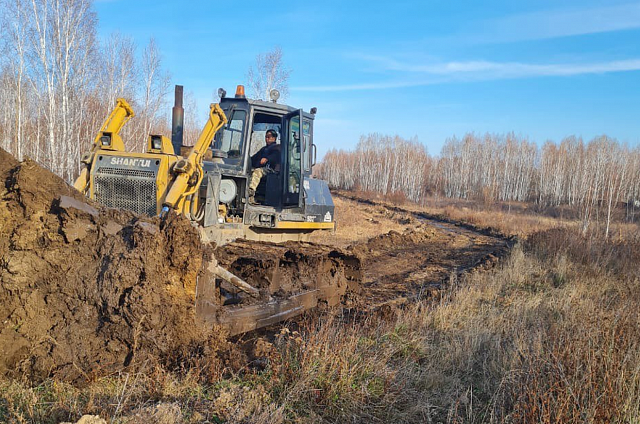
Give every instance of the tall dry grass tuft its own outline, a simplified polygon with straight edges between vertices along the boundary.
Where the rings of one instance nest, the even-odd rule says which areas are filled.
[[[440,330],[449,337],[456,335],[458,342],[449,347],[449,352],[476,351],[471,357],[460,354],[464,360],[453,369],[456,374],[468,364],[466,378],[470,387],[483,387],[491,393],[488,401],[479,400],[481,407],[465,417],[458,412],[458,418],[466,422],[634,422],[640,415],[640,317],[637,312],[640,301],[640,293],[635,260],[638,250],[629,245],[583,238],[575,230],[553,230],[533,236],[524,248],[516,248],[507,262],[495,272],[470,276],[464,287],[454,294],[450,301],[436,308],[432,315]],[[599,245],[591,251],[586,249],[587,245]],[[486,350],[473,348],[484,344]]]
[[[382,346],[380,337],[376,334],[381,328],[374,326],[355,326],[347,327],[338,324],[332,318],[323,322],[307,322],[299,332],[283,331],[278,337],[276,345],[279,354],[271,365],[268,376],[272,379],[271,391],[276,402],[286,405],[287,409],[298,415],[319,416],[331,417],[338,420],[348,420],[353,416],[372,417],[379,413],[375,409],[381,405],[393,404],[398,393],[393,387],[397,370],[387,366],[390,359],[401,352],[386,345]]]
[[[553,260],[558,253],[567,255],[570,261],[584,266],[583,270],[589,270],[594,274],[603,273],[625,279],[640,278],[640,269],[636,266],[640,261],[640,234],[636,231],[627,230],[624,234],[612,239],[607,239],[602,236],[592,235],[586,237],[575,231],[565,228],[557,228],[552,230],[535,234],[531,238],[528,247],[544,260]]]
[[[640,317],[638,311],[640,296],[637,264],[640,254],[640,244],[636,241],[615,242],[595,237],[585,238],[575,231],[557,229],[532,236],[528,244],[539,262],[550,265],[546,270],[552,286],[542,304],[547,311],[538,320],[538,325],[528,331],[529,339],[537,342],[522,344],[518,352],[517,365],[504,387],[504,398],[509,399],[512,421],[518,422],[636,422],[640,416]]]

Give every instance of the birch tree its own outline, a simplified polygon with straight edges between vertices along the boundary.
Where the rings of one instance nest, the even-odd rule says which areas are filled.
[[[27,12],[24,0],[3,0],[0,4],[5,11],[0,22],[1,29],[5,36],[2,45],[3,56],[6,61],[6,74],[3,80],[6,89],[4,99],[9,100],[3,104],[14,104],[14,108],[3,115],[5,131],[2,144],[5,148],[14,151],[18,159],[22,160],[24,152],[23,137],[24,133],[27,86],[25,82],[26,68],[27,26],[21,24],[27,20]],[[14,102],[9,98],[13,96]]]
[[[70,182],[76,177],[81,153],[87,150],[95,134],[119,97],[127,98],[141,118],[135,120],[123,130],[123,138],[128,149],[142,147],[146,141],[146,134],[157,129],[168,133],[165,116],[169,113],[163,109],[169,84],[168,74],[162,68],[159,50],[153,39],[137,60],[135,44],[129,37],[113,34],[104,45],[99,45],[95,36],[97,21],[89,0],[0,0],[2,11],[0,15],[0,101],[9,107],[0,109],[0,145],[21,159],[28,155]]]
[[[35,158],[52,169],[59,172],[63,178],[70,180],[78,167],[80,148],[73,140],[74,131],[86,124],[81,117],[73,116],[74,112],[81,111],[82,90],[85,86],[95,40],[95,15],[91,10],[89,0],[31,0],[29,13],[25,17],[26,32],[30,50],[31,68],[29,81],[38,98],[38,104],[44,120],[45,131],[44,148]]]
[[[272,89],[277,89],[280,93],[282,101],[287,98],[289,87],[289,77],[292,71],[284,65],[283,54],[281,47],[276,47],[270,52],[258,54],[256,57],[255,64],[249,68],[247,76],[248,85],[251,90],[253,98],[261,100],[269,100],[269,95]]]

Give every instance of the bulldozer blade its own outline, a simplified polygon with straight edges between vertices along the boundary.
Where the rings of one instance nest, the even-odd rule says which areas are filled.
[[[310,244],[304,246],[304,251],[292,246],[253,242],[249,244],[236,242],[216,252],[216,257],[210,259],[199,276],[196,287],[196,318],[202,326],[221,326],[232,336],[275,324],[294,317],[316,307],[321,303],[330,308],[339,305],[348,290],[356,292],[360,281],[360,261],[356,256],[323,246]]]
[[[298,315],[317,306],[319,290],[309,290],[284,299],[272,300],[265,303],[250,305],[231,305],[223,306],[215,302],[216,293],[207,291],[206,286],[215,287],[207,284],[198,291],[196,296],[196,315],[198,320],[208,326],[218,325],[227,330],[230,336],[240,334],[271,325]]]
[[[219,324],[228,330],[230,336],[247,332],[274,324],[298,315],[309,309],[316,307],[318,300],[318,290],[310,290],[290,297],[282,300],[272,300],[266,303],[253,305],[241,306],[228,306],[224,307],[222,313],[218,316]]]
[[[317,306],[319,297],[323,296],[323,291],[316,289],[309,290],[281,299],[271,299],[265,302],[251,305],[223,305],[220,299],[220,294],[216,284],[216,278],[221,275],[215,265],[208,268],[207,272],[200,276],[196,286],[196,319],[201,323],[207,326],[219,325],[228,331],[231,336],[261,328],[291,318]]]

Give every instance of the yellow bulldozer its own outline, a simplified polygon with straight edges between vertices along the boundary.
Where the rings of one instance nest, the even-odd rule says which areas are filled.
[[[172,209],[199,224],[208,240],[221,244],[239,238],[270,241],[303,240],[314,230],[333,230],[335,226],[333,201],[326,182],[311,177],[316,157],[316,148],[313,142],[313,125],[316,109],[312,108],[310,113],[277,103],[246,99],[242,85],[238,87],[235,97],[229,98],[223,89],[220,103],[211,105],[208,120],[195,145],[185,149],[182,145],[182,129],[183,115],[181,89],[178,85],[171,140],[161,135],[149,135],[146,153],[125,152],[119,131],[135,113],[124,99],[120,99],[94,140],[92,150],[83,157],[84,167],[74,187],[105,206],[129,209],[140,214],[156,215]],[[266,174],[257,189],[255,198],[261,200],[256,204],[250,204],[249,182],[252,172],[251,155],[264,145],[264,136],[269,129],[278,133],[281,156],[280,169]]]
[[[125,123],[135,115],[125,99],[120,99],[96,136],[91,149],[82,159],[84,166],[74,186],[89,197],[108,207],[123,208],[141,214],[162,216],[174,211],[192,221],[199,229],[204,242],[213,242],[220,246],[240,238],[265,242],[304,241],[313,230],[335,230],[334,205],[327,183],[311,177],[316,158],[316,147],[313,141],[313,125],[316,109],[307,112],[277,103],[279,93],[272,89],[270,102],[245,98],[243,86],[238,86],[234,97],[227,97],[225,90],[219,89],[220,103],[210,105],[208,120],[193,147],[184,147],[182,139],[184,112],[182,105],[182,86],[176,86],[171,139],[161,135],[149,135],[145,153],[126,152],[120,134]],[[353,280],[354,258],[348,258],[349,266],[340,262],[347,257],[335,252],[313,261],[318,275],[295,290],[283,294],[277,283],[266,289],[255,287],[217,264],[215,258],[208,266],[208,277],[199,279],[197,285],[196,310],[201,320],[226,326],[231,334],[237,334],[274,323],[299,314],[321,302],[336,305],[347,288],[349,279]],[[261,171],[260,183],[252,189],[251,182],[256,163],[251,159],[265,146],[266,133],[276,136],[279,155],[278,165]]]

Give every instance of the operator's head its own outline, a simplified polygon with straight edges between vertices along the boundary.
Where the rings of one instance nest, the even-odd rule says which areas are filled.
[[[265,136],[265,140],[267,145],[270,145],[276,142],[277,137],[277,133],[275,130],[271,129],[269,129],[268,131],[267,129]]]

